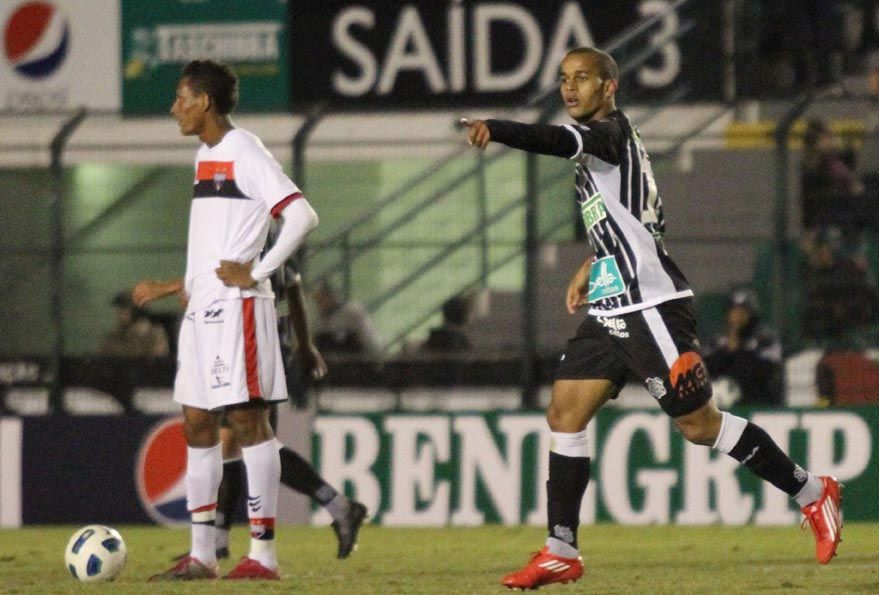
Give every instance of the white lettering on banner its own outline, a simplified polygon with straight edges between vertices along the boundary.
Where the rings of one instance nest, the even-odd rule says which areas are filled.
[[[451,514],[452,525],[479,525],[484,523],[484,513],[476,506],[476,478],[478,473],[504,525],[520,524],[522,452],[522,440],[506,440],[507,456],[505,461],[487,425],[484,416],[464,416],[455,418],[453,427],[460,440],[459,466],[460,480],[458,509]]]
[[[645,65],[638,70],[638,82],[646,87],[660,88],[671,84],[681,71],[681,54],[680,49],[672,36],[676,33],[680,25],[677,12],[671,11],[662,16],[660,30],[651,35],[650,45],[655,46],[662,43],[658,53],[661,57],[659,66]],[[639,13],[643,19],[665,11],[669,3],[665,0],[646,0],[639,5]]]
[[[376,59],[368,47],[362,44],[349,34],[349,29],[355,25],[371,29],[375,24],[375,14],[365,7],[357,6],[342,11],[333,22],[332,31],[332,38],[335,44],[344,56],[357,64],[361,73],[359,77],[350,77],[338,70],[333,73],[333,86],[336,91],[345,96],[358,96],[366,94],[373,87],[377,74],[377,63]]]
[[[761,507],[754,517],[754,523],[758,525],[789,525],[799,520],[800,516],[799,511],[791,507],[796,505],[789,495],[775,487],[771,483],[764,481],[762,487]],[[765,430],[773,439],[781,450],[786,453],[790,453],[790,433],[800,425],[797,413],[756,413],[751,417],[751,422]]]
[[[238,62],[251,61],[261,62],[277,60],[279,56],[278,33],[282,27],[280,23],[268,21],[267,22],[202,24],[194,25],[160,25],[155,28],[156,46],[156,57],[159,63],[186,63],[192,60],[207,57],[217,60]]]
[[[638,470],[635,475],[637,485],[645,490],[642,508],[639,512],[632,507],[632,499],[628,489],[629,475],[629,454],[633,437],[639,431],[646,433],[652,445],[657,463],[667,463],[670,459],[670,420],[663,414],[636,413],[621,418],[610,430],[601,449],[602,455],[600,478],[602,499],[612,517],[618,522],[638,525],[670,522],[670,488],[678,482],[678,472],[666,469]]]
[[[378,428],[366,418],[353,417],[316,418],[314,430],[320,437],[322,461],[320,467],[321,473],[328,483],[338,489],[343,490],[346,482],[351,483],[357,499],[365,504],[369,510],[375,511],[379,510],[381,499],[381,485],[370,469],[378,457],[380,444]],[[333,520],[325,508],[321,507],[312,517],[312,524],[327,524]],[[346,456],[348,450],[346,444],[350,440],[352,445],[350,457]]]
[[[873,449],[870,430],[863,418],[851,413],[835,412],[821,413],[804,413],[801,418],[801,425],[808,433],[807,451],[809,459],[807,467],[811,472],[821,475],[832,475],[842,482],[858,476],[868,467]],[[834,434],[841,435],[840,443],[844,445],[842,454],[834,451]]]
[[[22,523],[22,503],[21,499],[22,485],[22,419],[10,417],[0,419],[0,527],[19,528]]]
[[[475,31],[475,86],[479,91],[492,92],[503,92],[520,88],[533,77],[540,65],[543,38],[539,25],[531,14],[522,7],[508,3],[478,4],[474,11]],[[509,72],[498,74],[493,71],[491,59],[492,47],[491,27],[494,22],[504,22],[514,26],[521,34],[522,49],[524,56],[522,62]]]
[[[422,71],[430,89],[433,93],[445,92],[446,87],[440,67],[417,9],[410,6],[403,9],[396,29],[392,38],[387,60],[384,64],[378,86],[378,94],[385,95],[392,90],[397,77],[400,71],[407,70]],[[411,47],[412,51],[407,50]]]
[[[355,5],[344,8],[335,17],[332,24],[332,43],[342,57],[356,65],[357,73],[352,76],[338,69],[331,74],[333,90],[346,97],[358,97],[373,91],[380,96],[393,94],[400,72],[419,71],[433,94],[467,92],[467,50],[471,49],[470,64],[474,93],[507,92],[522,89],[537,78],[541,88],[550,88],[557,82],[559,62],[570,48],[596,45],[580,3],[573,1],[562,3],[555,24],[546,40],[538,22],[525,3],[503,2],[472,3],[470,23],[461,0],[453,0],[446,11],[446,64],[441,64],[417,6],[409,5],[402,8],[388,40],[383,40],[372,47],[357,39],[358,30],[374,30],[377,16],[371,8]],[[661,57],[659,67],[652,62],[639,70],[639,82],[650,87],[660,87],[670,84],[681,72],[680,50],[675,39],[667,36],[678,28],[678,15],[672,12],[661,20],[661,29],[652,38],[653,45],[663,40],[659,53]],[[492,26],[500,22],[517,30],[522,56],[519,63],[505,72],[497,72],[492,61],[499,45],[510,43],[509,37],[492,36]],[[661,0],[645,0],[638,6],[639,14],[649,17],[668,4]],[[473,44],[464,42],[473,37]]]
[[[704,446],[685,442],[684,447],[682,508],[678,513],[675,520],[680,524],[713,524],[718,522],[728,525],[740,525],[748,522],[754,508],[754,496],[742,494],[735,473],[739,466],[737,461],[725,454],[715,452]],[[712,491],[716,501],[712,507],[711,499]]]
[[[369,507],[381,522],[391,525],[479,525],[493,512],[502,524],[546,524],[549,432],[543,415],[435,415],[388,415],[375,419],[351,416],[318,418],[314,426],[322,459],[318,463],[328,482],[352,493]],[[634,412],[616,417],[597,445],[597,419],[587,426],[590,457],[599,452],[599,472],[587,489],[579,515],[583,525],[595,522],[599,496],[610,521],[629,524],[667,523],[736,525],[751,522],[762,525],[791,525],[800,518],[792,499],[766,482],[758,484],[748,477],[748,492],[743,491],[739,478],[748,475],[733,458],[687,442],[672,429],[672,422],[662,413]],[[756,412],[751,420],[767,430],[782,450],[789,451],[792,435],[805,442],[808,459],[803,466],[819,474],[832,474],[844,481],[860,477],[872,462],[872,433],[865,420],[855,413],[835,412]],[[329,516],[322,511],[311,518],[315,524],[329,522]],[[672,440],[682,445],[680,458],[672,458]],[[681,499],[671,500],[675,486],[679,486]],[[389,452],[380,452],[382,443],[388,445]],[[453,458],[452,445],[457,443],[457,452]],[[490,504],[476,500],[484,495]]]
[[[442,526],[448,522],[451,487],[449,481],[435,482],[435,468],[437,464],[448,462],[451,454],[450,441],[450,419],[446,416],[407,416],[385,418],[385,430],[392,436],[391,471],[394,480],[390,488],[391,494],[389,508],[384,515],[382,521],[384,525],[405,525]],[[418,510],[419,501],[430,503],[424,509]]]

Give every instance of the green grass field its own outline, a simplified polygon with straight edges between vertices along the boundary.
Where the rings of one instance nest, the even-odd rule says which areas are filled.
[[[830,594],[879,592],[879,524],[847,524],[838,557],[826,567],[815,563],[812,536],[793,527],[773,528],[739,527],[625,527],[614,525],[586,526],[579,531],[587,574],[577,584],[545,586],[547,593],[812,593]],[[541,546],[545,532],[538,528],[488,526],[479,528],[399,529],[368,526],[362,531],[359,549],[346,561],[335,560],[335,541],[330,528],[281,527],[277,536],[283,579],[277,583],[260,583],[259,592],[295,592],[323,594],[457,593],[466,594],[507,592],[498,582],[501,575],[526,562],[529,552]],[[221,581],[175,584],[146,584],[146,577],[169,566],[169,558],[188,547],[187,530],[117,526],[128,544],[128,565],[114,583],[80,584],[68,575],[63,563],[64,546],[75,527],[42,527],[0,531],[0,593],[255,593],[255,585]],[[240,527],[234,532],[233,547],[238,556],[246,551],[246,528]],[[227,571],[234,563],[226,560],[220,570]]]

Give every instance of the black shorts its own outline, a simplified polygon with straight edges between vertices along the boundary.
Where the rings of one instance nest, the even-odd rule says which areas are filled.
[[[676,417],[693,412],[708,402],[712,395],[709,377],[701,356],[692,299],[686,298],[663,303],[655,307],[616,316],[587,316],[574,337],[568,341],[556,375],[556,380],[609,379],[620,388],[631,375],[638,379],[669,416]]]

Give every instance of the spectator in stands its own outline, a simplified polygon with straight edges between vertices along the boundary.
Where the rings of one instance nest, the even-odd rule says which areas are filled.
[[[859,199],[863,189],[854,172],[856,156],[851,147],[843,147],[840,139],[822,120],[814,119],[809,121],[805,132],[801,178],[801,209],[803,230],[812,234],[829,225],[839,225],[849,237],[860,228],[863,214]]]
[[[725,377],[735,382],[740,392],[739,404],[780,405],[782,401],[781,372],[781,345],[776,335],[761,323],[758,306],[753,292],[747,289],[739,289],[731,293],[725,319],[725,332],[714,337],[708,347],[705,362],[710,375],[714,379]]]
[[[440,326],[432,328],[426,341],[421,346],[422,352],[435,353],[454,353],[467,351],[473,348],[468,336],[467,329],[471,313],[472,299],[468,296],[460,295],[451,297],[443,303],[442,308],[443,321]]]
[[[862,330],[875,320],[879,303],[879,291],[869,276],[865,264],[844,254],[840,233],[833,228],[829,228],[816,235],[813,249],[807,256],[803,277],[805,300],[803,315],[803,329],[806,337],[817,340],[834,340],[845,339],[853,331]]]
[[[169,342],[165,330],[162,326],[151,321],[145,311],[135,305],[129,292],[123,292],[116,295],[111,302],[116,311],[117,322],[115,328],[104,336],[99,353],[104,356],[113,357],[138,358],[152,358],[165,357],[169,355]]]
[[[318,285],[313,294],[317,310],[317,315],[314,327],[314,342],[318,349],[326,355],[341,354],[360,354],[377,360],[381,353],[380,340],[374,324],[364,306],[356,302],[345,302],[335,288],[326,281]]]

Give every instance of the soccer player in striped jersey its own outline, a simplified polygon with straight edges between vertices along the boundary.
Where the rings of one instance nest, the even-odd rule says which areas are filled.
[[[530,589],[551,583],[576,581],[584,574],[577,543],[580,504],[589,479],[590,464],[585,428],[598,409],[610,399],[615,398],[629,373],[638,377],[688,440],[726,453],[795,499],[814,530],[818,562],[828,563],[835,554],[841,531],[840,484],[832,477],[816,477],[792,461],[763,429],[740,417],[718,410],[712,397],[709,379],[701,356],[690,286],[663,247],[664,221],[662,205],[648,157],[638,132],[615,103],[619,68],[609,55],[591,47],[570,50],[560,65],[560,93],[573,124],[564,126],[526,124],[499,120],[465,120],[469,143],[483,150],[492,141],[526,151],[571,159],[575,164],[580,207],[591,251],[570,281],[565,301],[571,315],[587,306],[587,316],[567,344],[557,372],[547,416],[552,436],[547,488],[549,534],[544,547],[523,569],[504,576],[501,583],[509,588]]]

